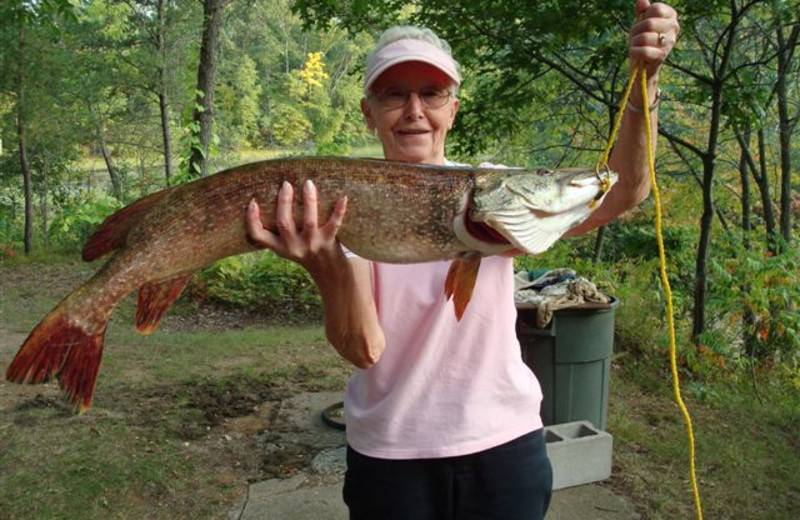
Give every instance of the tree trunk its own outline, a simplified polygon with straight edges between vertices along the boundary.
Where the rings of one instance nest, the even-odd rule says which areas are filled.
[[[110,153],[107,147],[104,135],[104,129],[102,124],[99,124],[98,134],[101,150],[110,178],[114,195],[119,201],[123,201],[123,192],[121,178],[114,164]]]
[[[752,228],[750,212],[750,190],[749,175],[747,169],[747,151],[745,147],[741,147],[740,158],[738,169],[740,174],[741,190],[741,228],[745,234],[744,241],[745,248],[749,249],[749,243],[747,235]],[[751,130],[748,125],[740,139],[749,146]]]
[[[791,207],[792,203],[791,190],[791,155],[790,151],[791,131],[791,124],[788,109],[786,79],[788,73],[789,57],[791,50],[787,48],[779,17],[776,21],[776,35],[780,51],[777,55],[778,67],[778,75],[776,85],[776,89],[779,123],[780,160],[781,172],[780,223],[780,234],[788,247],[791,241]]]
[[[744,137],[737,131],[736,136],[739,143],[742,156],[748,166],[759,189],[761,199],[763,219],[765,224],[766,236],[768,250],[774,253],[776,245],[775,236],[775,222],[770,193],[769,177],[767,173],[765,142],[763,131],[760,128],[757,133],[758,146],[759,150],[759,165],[756,165],[749,147],[749,129]],[[743,178],[742,182],[744,187],[747,180]],[[748,221],[749,219],[749,208],[748,210]]]
[[[197,80],[197,90],[193,120],[197,127],[196,134],[198,142],[193,142],[189,164],[189,174],[203,176],[207,175],[207,161],[212,133],[217,48],[224,0],[204,0],[204,21]]]
[[[165,171],[165,177],[166,185],[170,186],[170,182],[174,169],[172,159],[170,123],[169,116],[169,109],[166,92],[164,89],[159,95],[159,101],[161,117],[162,134],[164,151]]]
[[[769,251],[776,254],[778,251],[776,240],[776,225],[770,190],[770,185],[767,165],[766,160],[766,147],[763,129],[760,128],[757,133],[759,153],[759,178],[756,179],[760,190],[763,209],[763,214],[766,230],[767,246]]]
[[[172,159],[172,149],[170,125],[169,108],[167,89],[166,46],[164,40],[164,34],[166,22],[166,0],[159,0],[158,7],[158,13],[159,25],[156,37],[156,44],[157,52],[160,57],[159,72],[159,92],[158,92],[164,153],[165,169],[165,180],[167,185],[170,185],[170,180],[173,174],[174,169]]]
[[[49,165],[47,154],[45,154],[43,162],[41,166],[41,176],[42,178],[40,186],[40,206],[41,226],[42,236],[44,237],[45,243],[49,245],[50,242],[48,230],[48,207],[47,203],[48,185],[47,176],[48,178]]]
[[[25,111],[25,64],[24,60],[25,50],[25,29],[24,22],[20,20],[19,35],[19,42],[18,99],[17,128],[21,169],[23,177],[25,208],[24,229],[24,251],[27,255],[32,249],[33,207],[33,198],[31,180],[31,171],[27,156],[27,147],[24,115]]]
[[[722,83],[718,81],[713,85],[710,125],[706,151],[703,156],[703,211],[700,222],[700,235],[697,252],[693,314],[692,341],[697,344],[699,335],[705,330],[705,308],[707,289],[707,266],[712,225],[715,211],[712,193],[713,189],[713,179],[716,159],[716,155],[722,111]]]
[[[751,130],[748,124],[742,134],[736,134],[740,144],[740,154],[739,169],[741,184],[741,208],[742,212],[741,225],[743,232],[743,246],[746,250],[750,250],[749,232],[752,228],[750,212],[750,176],[748,172],[748,164],[752,159],[749,154],[749,146],[751,135]],[[757,338],[754,330],[756,317],[750,305],[742,305],[742,323],[743,339],[745,343],[747,352],[753,352],[756,345]],[[749,281],[745,279],[740,281],[740,287],[742,294],[748,294],[751,289]]]
[[[594,249],[593,263],[599,263],[601,259],[602,255],[602,250],[607,226],[600,226],[597,230]]]
[[[700,222],[700,236],[697,250],[695,284],[692,337],[693,342],[697,343],[699,335],[704,331],[705,321],[705,306],[707,290],[707,265],[712,224],[715,212],[712,194],[714,163],[713,155],[708,155],[703,162],[703,211]]]

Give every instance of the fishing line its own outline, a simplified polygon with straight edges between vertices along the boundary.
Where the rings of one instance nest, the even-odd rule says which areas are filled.
[[[642,111],[644,116],[647,148],[647,160],[651,184],[655,205],[655,229],[658,248],[661,280],[666,299],[667,311],[667,321],[669,333],[669,353],[674,395],[675,400],[680,409],[686,424],[689,447],[690,477],[697,520],[702,520],[703,516],[696,475],[695,456],[695,443],[691,418],[688,410],[682,399],[676,360],[676,339],[672,291],[667,277],[665,251],[662,229],[662,221],[661,200],[656,177],[653,153],[652,131],[650,115],[650,106],[645,106]],[[603,156],[595,171],[606,169],[612,146],[616,140],[624,111],[628,101],[635,80],[639,77],[642,95],[645,105],[649,103],[646,72],[644,63],[640,63],[633,70],[626,87],[612,128],[612,132]]]

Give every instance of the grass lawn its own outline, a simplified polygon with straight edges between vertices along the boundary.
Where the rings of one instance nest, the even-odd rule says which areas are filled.
[[[290,326],[272,323],[268,315],[257,321],[195,307],[191,302],[181,301],[155,334],[140,337],[132,330],[133,300],[129,297],[115,313],[107,335],[106,349],[93,406],[85,416],[75,416],[54,385],[22,386],[0,381],[0,519],[225,518],[231,504],[251,482],[281,475],[284,462],[266,459],[271,424],[281,400],[299,391],[342,390],[350,369],[326,344],[320,324]],[[765,371],[756,376],[764,404],[759,404],[748,378],[692,383],[685,396],[696,425],[698,473],[706,518],[791,519],[800,517],[800,398],[796,389]],[[614,474],[605,485],[630,498],[644,519],[692,519],[685,428],[672,396],[666,365],[638,364],[624,357],[614,364],[608,428],[615,441]],[[96,269],[70,258],[66,260],[0,263],[0,369],[3,373],[25,336],[55,303]],[[286,461],[293,469],[304,461]]]

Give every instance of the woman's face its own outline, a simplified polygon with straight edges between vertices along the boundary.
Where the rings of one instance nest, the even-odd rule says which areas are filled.
[[[382,144],[385,158],[391,160],[442,165],[444,164],[444,145],[447,132],[452,126],[460,102],[453,95],[440,108],[426,107],[419,95],[439,91],[452,90],[452,80],[439,69],[423,62],[404,62],[389,68],[380,75],[371,87],[371,94],[368,99],[362,99],[361,106],[368,127],[372,130],[377,130],[377,135]],[[410,93],[408,100],[404,105],[396,108],[387,107],[381,100],[381,94],[393,93],[394,97],[403,92]]]

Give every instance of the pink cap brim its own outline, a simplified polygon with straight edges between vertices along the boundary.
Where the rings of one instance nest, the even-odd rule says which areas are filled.
[[[364,90],[366,94],[370,87],[381,74],[391,67],[400,63],[415,61],[424,62],[437,68],[447,75],[456,85],[460,85],[461,79],[456,63],[451,56],[431,43],[417,39],[401,39],[387,45],[369,58],[366,68]]]

